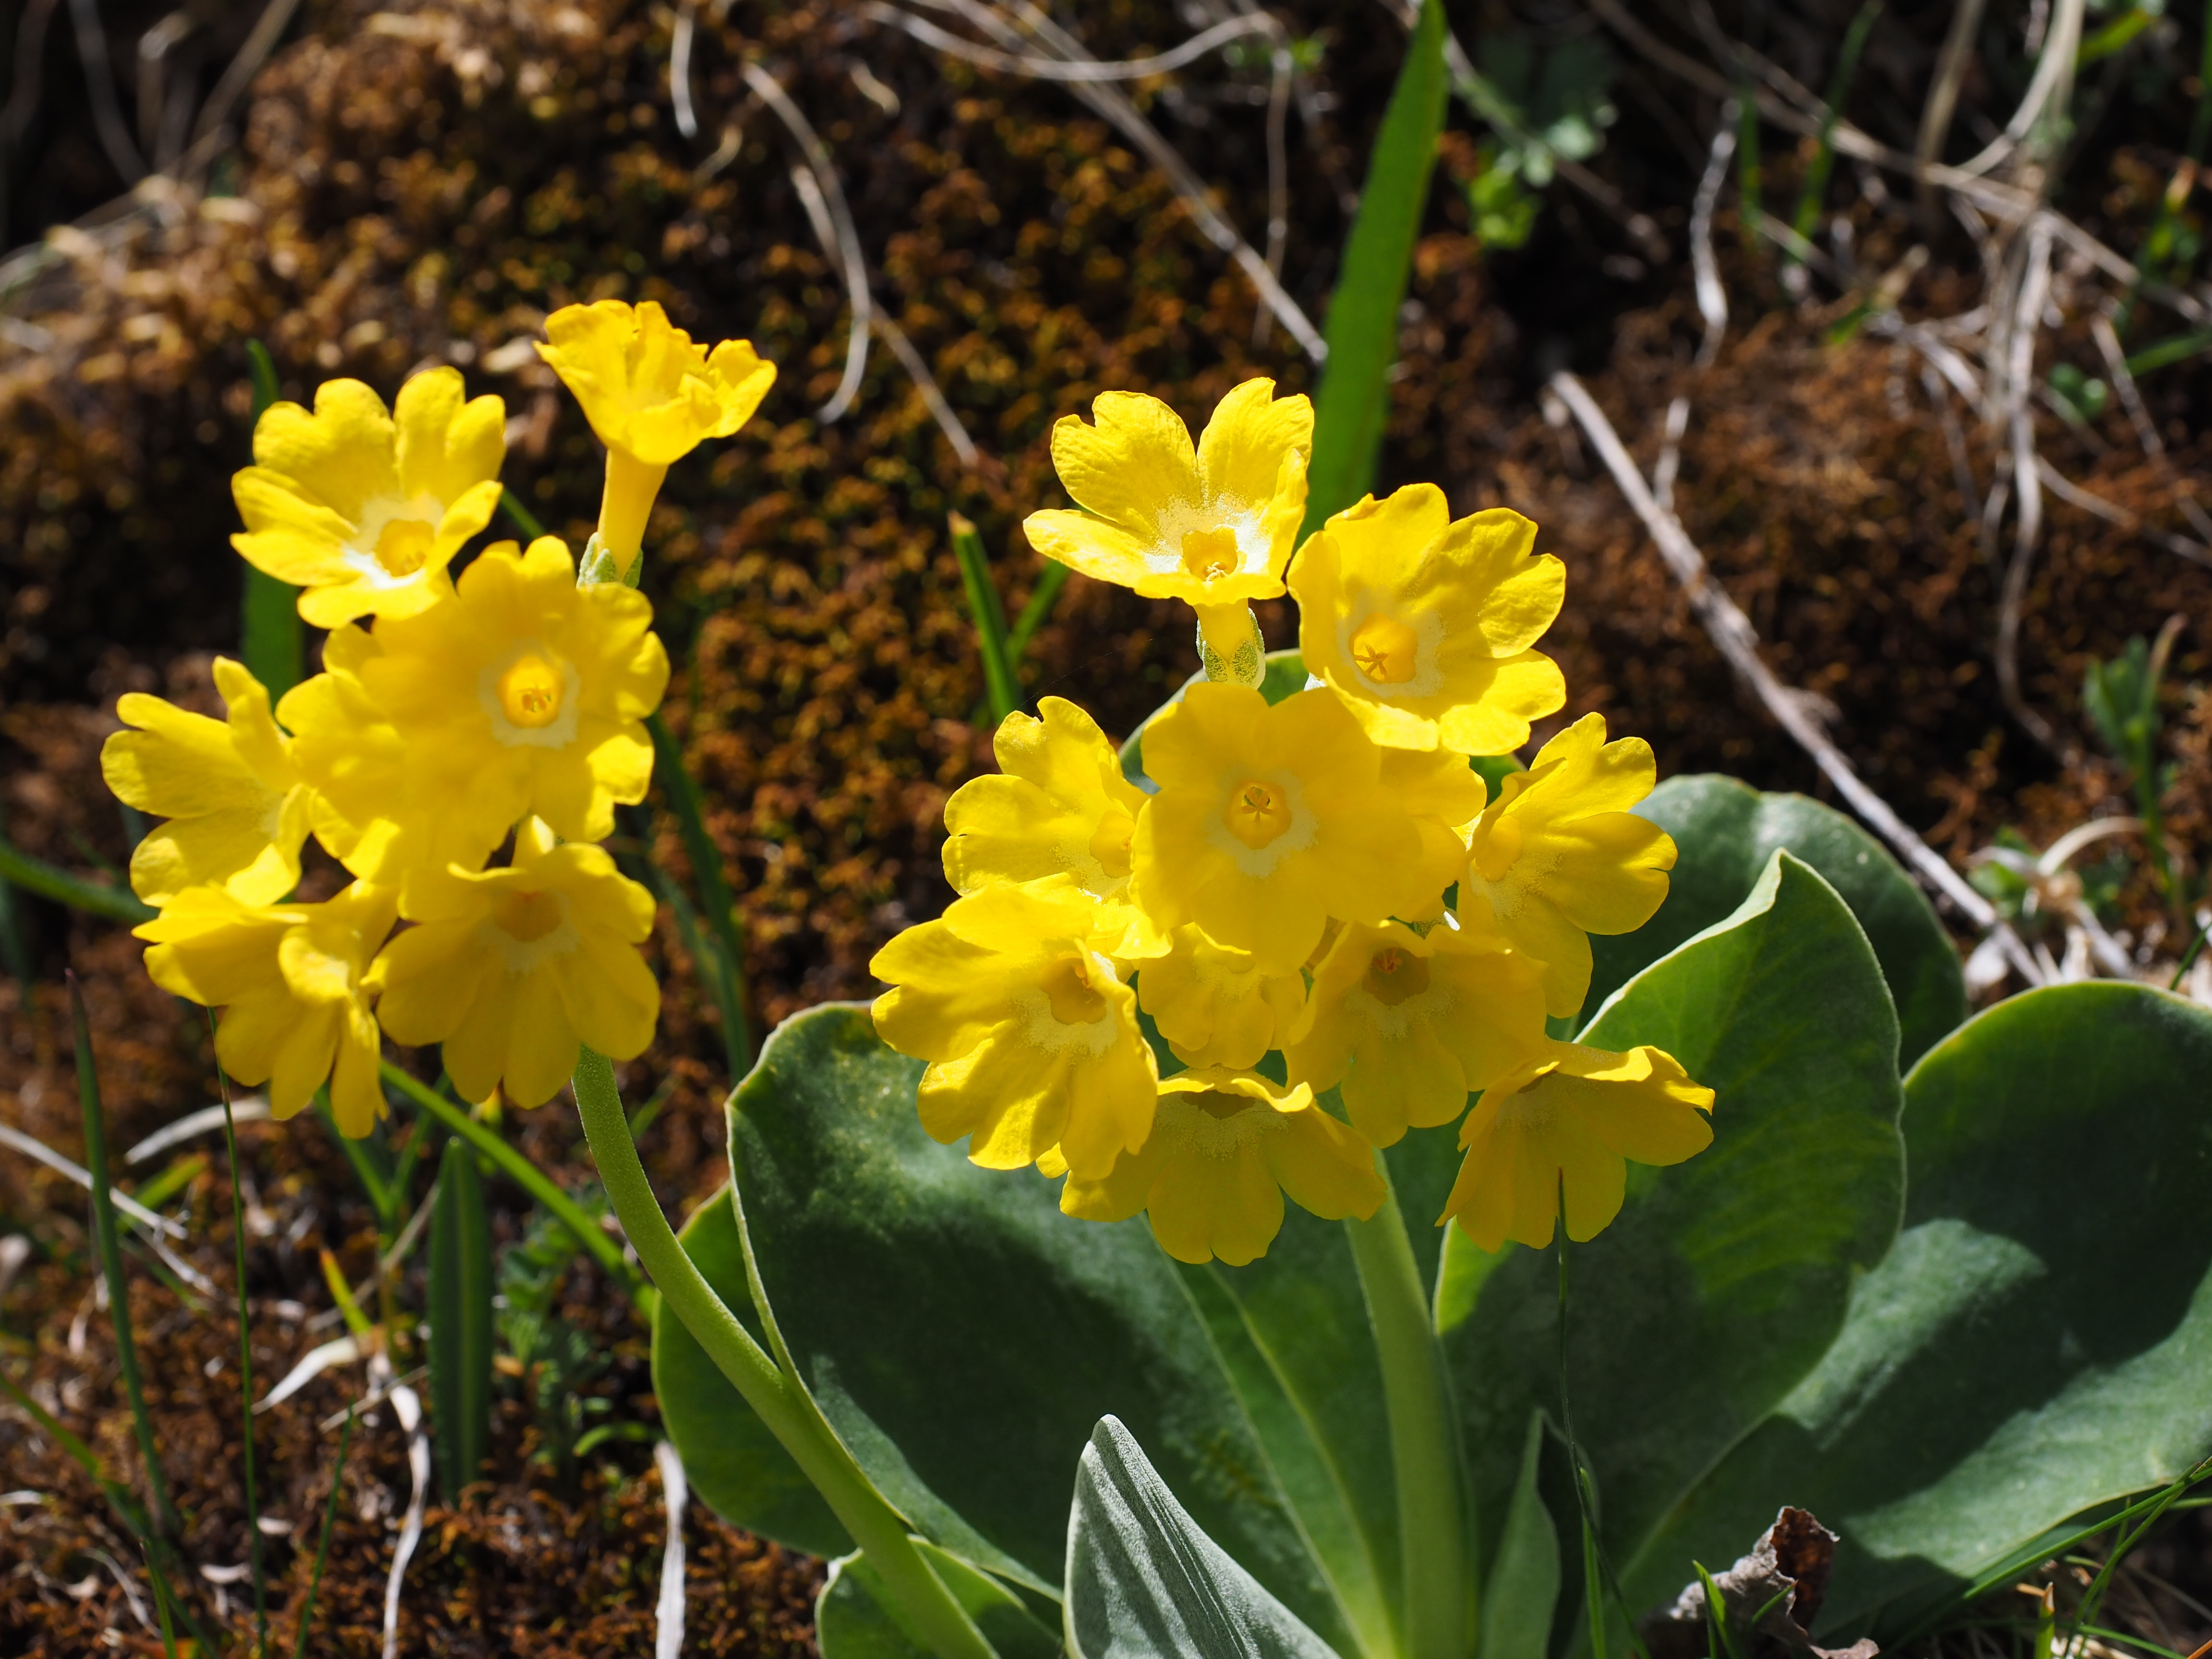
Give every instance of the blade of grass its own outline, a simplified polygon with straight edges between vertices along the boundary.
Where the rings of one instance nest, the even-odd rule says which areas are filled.
[[[294,1659],[304,1659],[307,1639],[313,1623],[316,1600],[327,1559],[354,1419],[354,1409],[350,1402],[347,1408],[336,1460],[330,1494],[326,1503],[309,1585],[295,1638]]]
[[[580,1246],[641,1307],[645,1280],[624,1258],[621,1245],[592,1221],[573,1200],[525,1155],[456,1106],[387,1060],[382,1064],[383,1080],[483,1153],[570,1231]]]
[[[302,678],[304,654],[303,630],[297,609],[297,588],[246,564],[241,611],[241,655],[246,665],[267,689],[273,703]],[[252,418],[255,427],[280,395],[274,362],[260,340],[247,342],[252,395]]]
[[[968,606],[975,629],[994,726],[1019,708],[1022,699],[1008,650],[1007,630],[1001,601],[990,572],[988,558],[973,522],[957,512],[949,515],[950,535],[961,569]]]
[[[457,1504],[462,1489],[476,1478],[489,1443],[493,1346],[492,1261],[488,1218],[473,1151],[458,1139],[447,1142],[434,1202],[428,1285],[430,1387],[437,1431],[435,1443],[441,1485],[447,1504]]]
[[[1426,204],[1447,93],[1444,48],[1446,28],[1442,0],[1424,1],[1381,125],[1326,318],[1327,353],[1316,398],[1315,434],[1304,534],[1310,534],[1331,514],[1358,501],[1371,487],[1389,411],[1389,374],[1397,357],[1400,318],[1413,252]]]
[[[744,1012],[744,950],[732,888],[720,849],[706,828],[702,793],[685,763],[680,746],[656,713],[646,721],[655,750],[655,779],[674,813],[700,897],[700,908],[721,957],[727,999],[722,1006],[726,1043],[731,1054],[733,1082],[750,1070],[752,1053],[749,1023]]]
[[[79,984],[73,971],[65,974],[70,1002],[76,1064],[86,1142],[87,1168],[92,1177],[92,1203],[100,1258],[108,1293],[118,1364],[152,1498],[154,1520],[164,1535],[179,1529],[161,1466],[137,1359],[109,1171],[104,1121],[87,1016]]]
[[[2179,993],[2185,979],[2206,946],[2209,933],[2212,933],[2212,926],[2200,927],[2181,958],[2167,988],[2171,991]]]
[[[1792,223],[1799,236],[1809,243],[1817,228],[1833,162],[1833,133],[1867,39],[1881,9],[1881,0],[1867,0],[1849,26],[1829,88],[1814,155],[1808,167]],[[1795,251],[1785,251],[1784,265],[1797,263],[1798,256]]]
[[[1030,598],[1006,635],[1006,656],[1017,671],[1029,643],[1037,630],[1049,620],[1060,595],[1072,573],[1071,568],[1056,561],[1047,561]]]
[[[702,930],[701,919],[688,895],[666,873],[647,861],[640,860],[648,886],[672,907],[681,939],[714,1002],[724,1030],[726,1062],[732,1078],[741,1078],[750,1068],[750,1056],[744,1052],[745,1024],[741,989],[731,972],[723,951]]]
[[[380,1167],[370,1141],[345,1136],[337,1127],[327,1103],[326,1093],[319,1091],[315,1104],[316,1113],[354,1170],[378,1218],[380,1243],[386,1244],[396,1230],[396,1205],[388,1166]]]
[[[2157,214],[2136,254],[2130,289],[2122,300],[2113,319],[2116,331],[2124,339],[2133,317],[2136,301],[2154,259],[2170,235],[2172,228],[2193,187],[2212,137],[2212,0],[2207,0],[2203,11],[2197,88],[2194,97],[2190,132],[2183,163],[2161,196]]]
[[[326,1248],[320,1251],[320,1265],[325,1284],[350,1334],[365,1347],[379,1340],[377,1328],[359,1304],[334,1255]]]
[[[2138,380],[2149,372],[2175,364],[2212,349],[2212,328],[2189,331],[2154,343],[2124,359],[2130,375]]]
[[[33,975],[33,963],[22,925],[22,918],[13,886],[0,878],[0,963],[20,988],[19,1006],[27,1006]]]
[[[102,885],[85,881],[22,852],[0,838],[0,880],[102,918],[134,925],[151,919],[158,913],[125,889]]]
[[[152,1553],[142,1539],[140,1547],[143,1561],[153,1586],[156,1615],[162,1639],[165,1659],[176,1659],[176,1644],[166,1581],[154,1563]]]
[[[1711,1659],[1739,1659],[1729,1620],[1727,1605],[1710,1572],[1702,1563],[1693,1560],[1692,1564],[1705,1593]]]
[[[509,488],[503,488],[501,504],[502,508],[526,536],[533,541],[549,533],[543,524]]]
[[[1745,252],[1756,259],[1760,249],[1759,226],[1764,212],[1763,172],[1757,99],[1747,72],[1738,62],[1735,100],[1738,111],[1737,164],[1739,234]]]
[[[258,1653],[265,1654],[268,1646],[265,1583],[258,1498],[250,1314],[246,1281],[246,1226],[242,1202],[239,1152],[228,1078],[218,1061],[216,1072],[224,1113],[225,1143],[228,1163],[233,1212],[240,1377],[240,1411],[244,1447],[243,1471],[249,1530],[249,1559],[253,1590]],[[206,1011],[211,1042],[217,1030],[213,1008]]]

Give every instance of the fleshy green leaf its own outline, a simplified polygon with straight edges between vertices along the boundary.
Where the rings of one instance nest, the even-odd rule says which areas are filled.
[[[1788,853],[1777,853],[1735,915],[1644,970],[1597,1018],[1583,1040],[1611,1050],[1655,1043],[1716,1091],[1713,1146],[1678,1168],[1630,1167],[1626,1202],[1617,1221],[1595,1241],[1573,1247],[1570,1372],[1577,1433],[1601,1488],[1602,1534],[1616,1561],[1632,1559],[1692,1482],[1812,1370],[1842,1324],[1852,1283],[1894,1237],[1904,1184],[1895,1015],[1867,939],[1833,888]],[[1486,1256],[1455,1227],[1446,1244],[1438,1311],[1461,1395],[1481,1538],[1498,1539],[1518,1474],[1530,1411],[1558,1409],[1555,1256],[1513,1246]]]
[[[1649,1552],[1631,1589],[1658,1594],[1687,1557],[1757,1530],[1783,1493],[1843,1534],[1823,1624],[1839,1628],[1903,1624],[2057,1522],[2121,1495],[2163,1485],[2211,1451],[2212,1192],[2212,1013],[2149,987],[2100,981],[2037,989],[1989,1009],[1928,1054],[1907,1081],[1905,1119],[1911,1182],[1903,1231],[1889,1255],[1856,1289],[1849,1321],[1820,1366],[1712,1473]]]
[[[1591,939],[1595,967],[1585,1014],[1641,969],[1735,909],[1762,873],[1776,848],[1785,848],[1817,871],[1843,896],[1868,936],[1891,991],[1902,1030],[1902,1061],[1905,1068],[1965,1019],[1968,1006],[1957,953],[1920,888],[1876,839],[1842,814],[1799,794],[1760,793],[1730,777],[1698,774],[1663,781],[1636,811],[1672,834],[1680,851],[1666,903],[1644,927],[1630,935]]]
[[[1111,1415],[1101,1419],[1081,1456],[1068,1532],[1066,1626],[1074,1659],[1155,1659],[1163,1655],[1240,1656],[1242,1659],[1336,1659],[1331,1649],[1198,1527],[1154,1470],[1135,1438]]]
[[[487,1209],[473,1149],[456,1138],[447,1142],[434,1193],[428,1275],[429,1364],[436,1449],[442,1491],[451,1504],[463,1487],[474,1480],[489,1446],[493,1361],[493,1267]]]
[[[834,1561],[817,1601],[817,1638],[823,1659],[930,1659],[930,1648],[890,1611],[896,1606],[863,1553],[856,1553]],[[1057,1659],[1063,1650],[1059,1634],[1040,1623],[1013,1592],[974,1566],[924,1540],[918,1546],[929,1564],[1002,1659]]]
[[[1543,1413],[1532,1411],[1517,1477],[1505,1511],[1502,1532],[1481,1601],[1481,1637],[1477,1652],[1499,1659],[1546,1653],[1561,1580],[1559,1537],[1539,1488],[1539,1475],[1547,1433]]]

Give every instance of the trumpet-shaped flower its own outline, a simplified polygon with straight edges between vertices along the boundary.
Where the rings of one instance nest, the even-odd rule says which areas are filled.
[[[1301,972],[1261,973],[1250,954],[1218,945],[1194,924],[1174,929],[1168,954],[1140,963],[1136,984],[1140,1005],[1151,1017],[1178,1059],[1189,1066],[1224,1066],[1238,1071],[1253,1067],[1294,1028],[1306,1004],[1306,986]]]
[[[488,395],[465,401],[462,376],[453,368],[436,368],[407,380],[391,412],[371,388],[352,379],[325,382],[318,388],[313,413],[289,401],[270,405],[254,428],[255,464],[234,477],[234,495],[247,529],[233,544],[256,568],[301,587],[299,614],[315,626],[332,629],[364,615],[393,617],[416,615],[451,592],[447,565],[465,542],[485,528],[501,496],[498,476],[505,454],[505,410],[501,398]]]
[[[1123,775],[1117,754],[1088,713],[1065,699],[1048,696],[1039,702],[1040,719],[1016,711],[1001,722],[993,742],[1002,775],[978,777],[963,785],[948,800],[944,817],[949,836],[943,854],[945,874],[957,892],[967,896],[991,885],[1060,878],[1099,901],[1120,901],[1127,889],[1133,837],[1146,795]]]
[[[525,814],[537,814],[562,838],[592,842],[612,832],[614,805],[643,799],[653,756],[641,720],[657,706],[669,674],[665,649],[650,629],[650,605],[641,593],[615,583],[576,586],[571,556],[557,538],[542,538],[523,553],[511,542],[488,548],[459,578],[454,601],[415,617],[384,619],[373,635],[342,629],[325,645],[326,672],[288,694],[279,714],[295,730],[301,768],[353,834],[331,848],[359,875],[389,880],[456,862],[475,869]]]
[[[1145,764],[1160,787],[1140,817],[1133,849],[1133,901],[1162,931],[1194,921],[1222,946],[1249,952],[1263,974],[1294,972],[1312,952],[1329,917],[1376,921],[1419,904],[1419,837],[1406,811],[1380,787],[1381,754],[1333,694],[1316,688],[1269,706],[1257,690],[1201,683],[1159,715],[1146,732]]]
[[[1379,502],[1371,496],[1331,517],[1302,550],[1289,580],[1301,613],[1300,647],[1304,665],[1337,692],[1376,744],[1419,750],[1443,747],[1474,755],[1502,754],[1527,742],[1530,721],[1564,705],[1565,683],[1555,663],[1532,647],[1559,612],[1564,599],[1565,567],[1553,556],[1531,556],[1535,526],[1510,509],[1492,508],[1453,522],[1442,489],[1425,483],[1406,486]]]
[[[137,927],[135,936],[153,942],[145,957],[149,977],[173,994],[223,1012],[216,1033],[216,1055],[231,1077],[248,1085],[267,1084],[271,1114],[282,1120],[299,1112],[327,1079],[332,1111],[343,1134],[364,1137],[386,1109],[379,1079],[380,1035],[366,979],[371,962],[395,922],[398,894],[391,888],[356,882],[322,904],[247,905],[221,887],[194,887],[177,896],[155,919]]]
[[[1441,924],[1423,933],[1394,922],[1346,927],[1316,971],[1304,1027],[1284,1049],[1291,1078],[1322,1091],[1337,1085],[1353,1125],[1376,1146],[1393,1146],[1407,1129],[1449,1124],[1466,1110],[1469,1093],[1485,1089],[1540,1048],[1545,1040],[1540,968],[1491,939]]]
[[[939,920],[908,928],[877,954],[869,970],[894,987],[872,1005],[876,1030],[889,1047],[930,1062],[921,1082],[918,1103],[924,1127],[941,1143],[970,1137],[970,1160],[986,1168],[1020,1169],[1058,1145],[1069,1165],[1087,1176],[1104,1176],[1118,1155],[1142,1146],[1152,1126],[1158,1066],[1138,1024],[1135,997],[1101,946],[1102,906],[1074,888],[994,887],[955,902]]]
[[[371,972],[383,1025],[395,1041],[410,1044],[442,1042],[444,1065],[465,1098],[483,1100],[497,1087],[517,1105],[532,1108],[552,1097],[574,1072],[581,1044],[617,1060],[641,1054],[652,1040],[659,1005],[659,988],[636,947],[651,932],[655,906],[646,889],[620,874],[604,849],[584,843],[557,844],[542,820],[531,819],[518,833],[511,866],[477,872],[457,867],[419,877],[406,890],[402,914],[417,924],[387,944]]]
[[[1281,1089],[1257,1073],[1210,1066],[1182,1073],[1160,1084],[1157,1120],[1141,1150],[1124,1156],[1103,1179],[1071,1175],[1060,1197],[1063,1212],[1083,1218],[1118,1222],[1146,1209],[1155,1237],[1171,1256],[1195,1265],[1216,1259],[1241,1267],[1265,1254],[1282,1225],[1284,1194],[1324,1219],[1372,1216],[1386,1194],[1371,1149],[1358,1135],[1314,1104],[1311,1090],[1301,1085]]]
[[[1646,1045],[1617,1054],[1568,1042],[1547,1041],[1542,1052],[1490,1085],[1463,1122],[1458,1141],[1467,1154],[1440,1220],[1455,1220],[1485,1250],[1496,1251],[1508,1237],[1534,1249],[1550,1243],[1564,1197],[1568,1237],[1579,1243],[1593,1238],[1615,1218],[1625,1199],[1626,1161],[1662,1166],[1683,1162],[1711,1144],[1713,1091],[1693,1083],[1673,1056]]]
[[[562,307],[546,319],[548,342],[537,348],[581,405],[594,431],[609,452],[599,532],[608,550],[624,566],[639,550],[649,512],[668,466],[708,439],[729,436],[750,418],[775,380],[775,365],[760,359],[748,340],[725,340],[709,350],[672,325],[658,302],[629,303],[609,300]]]
[[[117,798],[139,811],[169,820],[141,839],[130,863],[132,889],[147,902],[161,905],[196,884],[216,884],[247,905],[272,903],[290,891],[300,878],[301,848],[312,825],[312,793],[301,782],[286,734],[274,723],[266,690],[242,665],[217,657],[213,676],[228,707],[228,720],[217,721],[143,694],[128,693],[118,701],[118,715],[135,729],[109,736],[101,750],[102,774]]]
[[[1312,404],[1302,395],[1276,399],[1272,380],[1244,380],[1222,398],[1194,449],[1188,427],[1167,404],[1142,394],[1109,391],[1094,399],[1092,424],[1070,415],[1054,424],[1051,450],[1060,482],[1082,511],[1046,510],[1028,516],[1024,531],[1038,551],[1095,579],[1133,588],[1142,596],[1181,599],[1196,607],[1209,644],[1224,659],[1233,659],[1249,630],[1249,601],[1282,595],[1282,576],[1304,514],[1313,425]]]
[[[1666,898],[1676,846],[1663,830],[1628,810],[1650,793],[1656,775],[1651,750],[1640,738],[1607,742],[1604,718],[1593,713],[1545,744],[1529,770],[1509,776],[1474,826],[1459,898],[1460,917],[1476,931],[1495,929],[1519,950],[1544,963],[1547,1009],[1553,1017],[1575,1014],[1587,994],[1593,966],[1587,935],[1632,933],[1650,919]]]

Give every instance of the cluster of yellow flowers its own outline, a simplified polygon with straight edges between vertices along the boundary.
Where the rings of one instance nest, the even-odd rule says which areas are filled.
[[[922,1122],[940,1141],[968,1137],[975,1164],[1067,1176],[1060,1206],[1072,1216],[1117,1221],[1145,1210],[1163,1246],[1182,1261],[1244,1263],[1264,1253],[1282,1225],[1284,1194],[1325,1218],[1372,1216],[1386,1194],[1375,1149],[1457,1120],[1465,1162],[1445,1209],[1483,1249],[1549,1243],[1563,1202],[1570,1237],[1589,1239],[1619,1213],[1627,1161],[1671,1164],[1709,1145],[1711,1093],[1656,1048],[1613,1054],[1550,1036],[1547,1022],[1579,1011],[1593,972],[1588,934],[1633,931],[1662,902],[1676,850],[1665,833],[1631,811],[1656,781],[1652,752],[1639,738],[1608,742],[1601,715],[1572,723],[1492,793],[1470,759],[1515,750],[1566,698],[1557,665],[1532,647],[1561,608],[1564,567],[1533,551],[1535,526],[1505,508],[1452,520],[1441,489],[1419,483],[1336,514],[1291,556],[1305,510],[1311,405],[1254,379],[1228,393],[1194,446],[1181,418],[1155,398],[1109,392],[1054,429],[1053,459],[1078,511],[1036,512],[1024,526],[1035,547],[1085,574],[1193,605],[1206,673],[1142,732],[1143,787],[1084,711],[1054,696],[1003,722],[995,742],[1002,775],[965,784],[947,804],[945,870],[959,896],[941,918],[906,930],[877,956],[876,1027],[891,1047],[928,1061],[919,1091]],[[1297,599],[1307,688],[1271,705],[1252,601],[1282,595]],[[1163,1078],[1147,1022],[1185,1069]]]
[[[707,438],[729,435],[751,416],[775,375],[744,341],[702,349],[652,305],[605,301],[555,313],[540,352],[577,398],[608,453],[601,520],[581,570],[558,538],[489,545],[454,579],[449,567],[500,505],[506,412],[498,397],[466,398],[457,370],[434,368],[407,381],[390,411],[367,385],[343,379],[320,386],[312,410],[277,402],[257,422],[253,464],[233,483],[246,530],[234,544],[253,567],[298,588],[301,617],[329,631],[319,672],[271,704],[268,690],[237,661],[214,665],[228,718],[220,722],[145,695],[125,696],[101,760],[111,789],[132,807],[165,819],[133,854],[131,885],[161,915],[140,928],[151,976],[176,994],[223,1010],[216,1048],[231,1076],[267,1087],[276,1116],[295,1114],[325,1085],[342,1131],[362,1136],[382,1113],[380,1032],[404,1044],[441,1043],[448,1075],[465,1098],[542,1104],[573,1073],[580,1042],[617,1059],[642,1052],[658,1021],[659,990],[640,953],[655,906],[603,848],[617,806],[644,799],[653,758],[644,720],[659,703],[670,668],[635,580],[641,532],[667,466]],[[353,878],[323,902],[291,902],[311,834]]]

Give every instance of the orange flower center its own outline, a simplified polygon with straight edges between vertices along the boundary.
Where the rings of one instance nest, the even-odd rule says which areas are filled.
[[[1425,957],[1392,945],[1373,956],[1364,979],[1365,988],[1375,999],[1387,1006],[1396,1006],[1427,989],[1430,981],[1429,963]]]
[[[1212,581],[1236,574],[1243,562],[1237,538],[1232,530],[1215,528],[1187,532],[1182,539],[1182,555],[1184,569],[1204,580]]]
[[[1281,791],[1268,784],[1251,781],[1233,790],[1225,819],[1231,832],[1249,847],[1256,849],[1267,846],[1291,826],[1291,811]]]
[[[1350,641],[1351,653],[1360,672],[1373,684],[1399,685],[1414,678],[1418,639],[1413,630],[1396,619],[1378,612],[1365,618],[1354,631]]]
[[[374,556],[383,570],[392,577],[403,578],[413,575],[422,569],[432,552],[435,535],[432,526],[419,520],[394,520],[383,527],[374,550]]]
[[[550,726],[561,715],[565,679],[556,666],[534,653],[521,656],[501,675],[496,685],[500,706],[509,722],[516,727],[535,729]]]
[[[1093,986],[1091,964],[1086,956],[1071,955],[1054,961],[1045,969],[1042,981],[1054,1019],[1065,1025],[1089,1025],[1104,1018],[1109,1011],[1107,999]]]
[[[493,905],[493,921],[503,931],[520,943],[533,943],[553,933],[564,921],[563,907],[558,895],[547,891],[511,891],[501,894]]]

